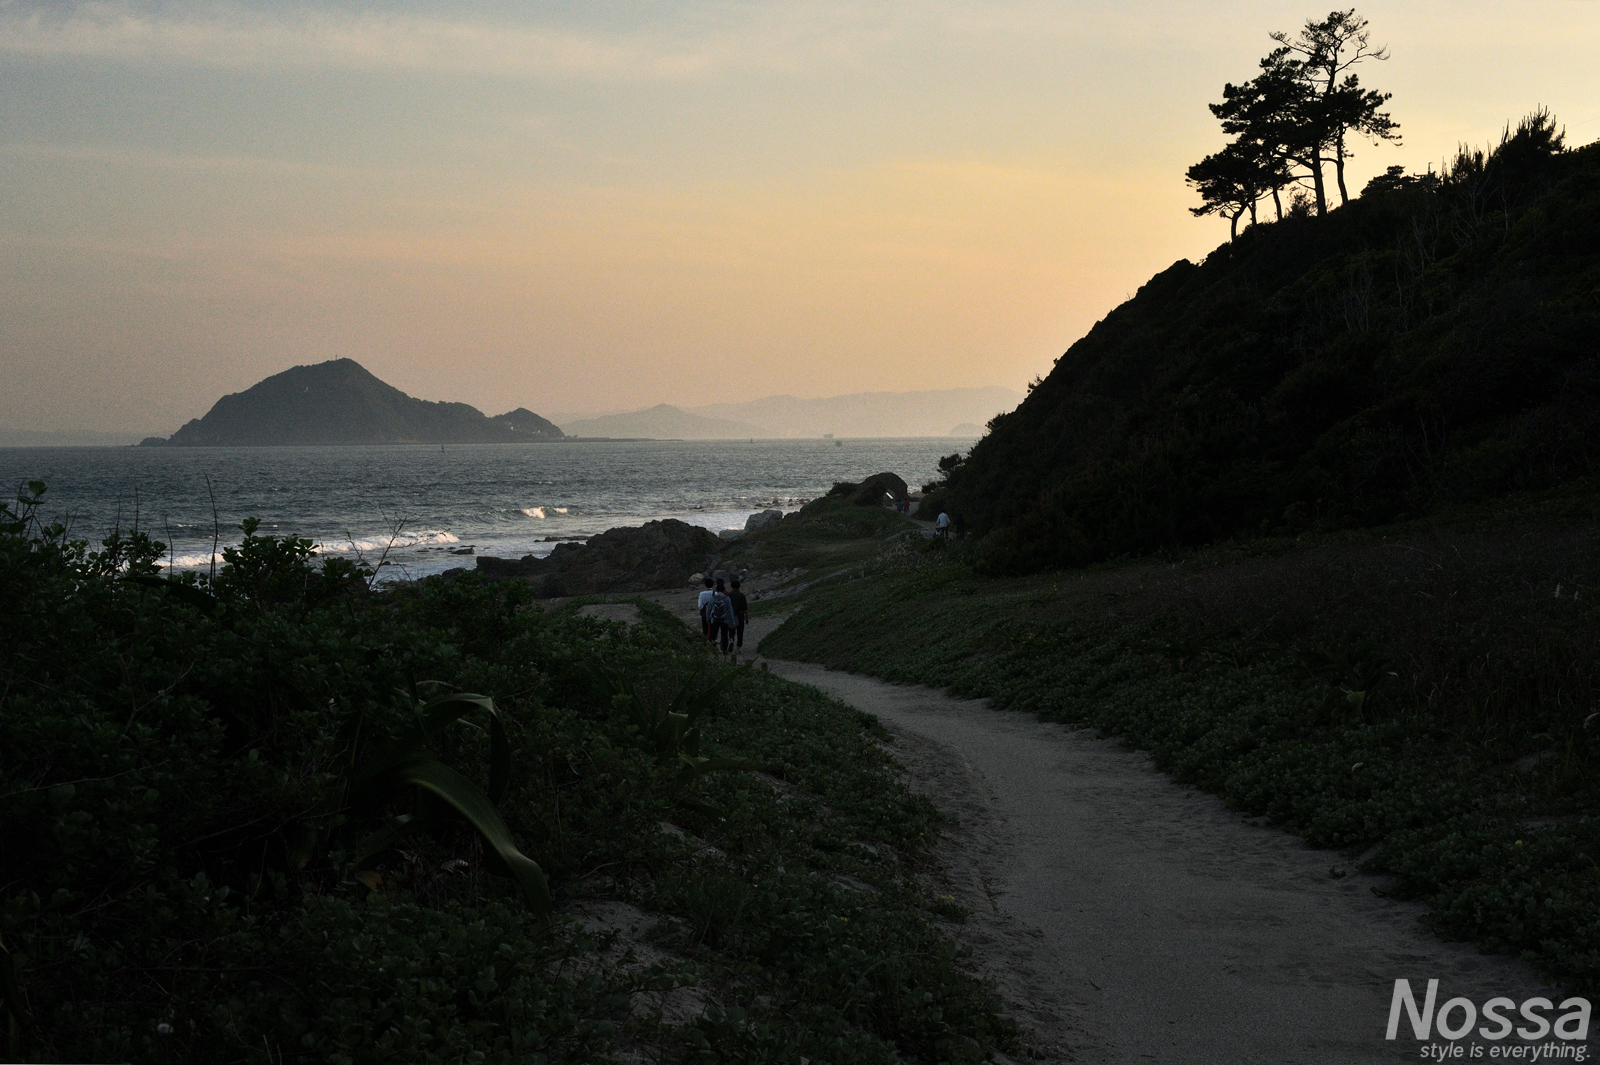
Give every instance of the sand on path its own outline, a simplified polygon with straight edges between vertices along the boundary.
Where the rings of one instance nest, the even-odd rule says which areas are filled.
[[[900,686],[811,664],[773,661],[771,669],[877,716],[897,739],[895,754],[910,770],[912,785],[956,819],[940,856],[946,888],[975,915],[964,934],[1041,1056],[1100,1062],[1328,1063],[1419,1060],[1421,1046],[1404,1020],[1395,1042],[1384,1039],[1395,979],[1409,978],[1420,1000],[1428,979],[1440,979],[1440,1003],[1461,994],[1479,1005],[1500,994],[1519,1002],[1546,990],[1530,965],[1436,937],[1416,921],[1423,908],[1374,896],[1377,879],[1354,872],[1337,853],[1313,850],[1281,830],[1249,823],[1217,799],[1174,784],[1145,755],[1094,735],[921,687]]]
[[[895,738],[893,753],[909,770],[909,783],[954,819],[941,845],[935,887],[972,911],[968,924],[954,927],[1026,1033],[1026,1048],[1033,1059],[1214,1065],[1270,1062],[1312,1065],[1420,1060],[1422,1047],[1403,1018],[1397,1040],[1384,1039],[1396,978],[1410,979],[1420,1005],[1428,979],[1440,980],[1438,1003],[1462,995],[1478,1006],[1499,995],[1519,1003],[1537,994],[1561,1000],[1525,962],[1439,939],[1416,921],[1424,907],[1374,896],[1381,879],[1360,874],[1338,852],[1313,850],[1282,830],[1248,821],[1216,798],[1181,786],[1153,767],[1147,755],[1093,734],[918,686],[900,685],[807,663],[761,659],[778,675],[813,687],[877,717]],[[692,622],[693,594],[665,593],[656,600]],[[746,635],[751,650],[783,617],[757,617]],[[1510,1049],[1518,1036],[1494,1045],[1473,1035],[1460,1041]]]

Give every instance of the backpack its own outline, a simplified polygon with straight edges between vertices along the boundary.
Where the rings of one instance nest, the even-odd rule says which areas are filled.
[[[718,592],[713,597],[709,606],[709,614],[711,622],[715,624],[731,625],[735,623],[734,613],[731,602],[727,595]]]

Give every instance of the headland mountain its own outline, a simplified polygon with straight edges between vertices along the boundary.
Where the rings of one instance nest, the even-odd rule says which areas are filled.
[[[809,398],[781,395],[740,402],[721,402],[683,408],[661,405],[638,411],[612,411],[601,414],[556,414],[551,416],[568,434],[581,436],[672,437],[684,439],[791,438],[831,436],[855,438],[981,436],[981,427],[996,415],[1014,409],[1024,394],[1000,386],[900,392],[868,392]]]
[[[295,367],[265,379],[245,391],[222,397],[203,418],[191,420],[169,438],[149,437],[141,446],[226,446],[499,443],[540,442],[561,439],[565,435],[556,425],[523,407],[491,418],[466,403],[432,402],[412,397],[377,378],[354,360],[342,359]]]
[[[1463,150],[1438,172],[1381,174],[1347,204],[1319,217],[1303,209],[1248,228],[1197,263],[1182,259],[1155,276],[1066,351],[1016,410],[998,417],[969,453],[947,457],[933,497],[965,522],[991,572],[1027,572],[1234,538],[1380,525],[1525,490],[1550,488],[1600,472],[1600,142],[1569,150],[1549,113],[1540,111],[1508,131],[1492,151]]]

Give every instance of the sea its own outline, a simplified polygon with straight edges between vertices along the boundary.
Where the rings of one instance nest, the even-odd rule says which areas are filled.
[[[713,530],[742,529],[749,515],[767,509],[794,510],[840,481],[858,481],[881,470],[895,472],[914,488],[936,478],[938,459],[971,443],[948,438],[728,441],[575,441],[528,444],[214,448],[73,447],[0,448],[0,469],[13,487],[41,479],[46,485],[41,519],[66,522],[71,537],[96,543],[114,529],[139,528],[168,545],[166,563],[173,571],[204,570],[221,563],[220,550],[238,542],[243,519],[259,518],[261,533],[310,538],[319,554],[360,559],[388,579],[412,579],[472,564],[474,556],[545,556],[561,541],[580,540],[612,528],[672,517]]]

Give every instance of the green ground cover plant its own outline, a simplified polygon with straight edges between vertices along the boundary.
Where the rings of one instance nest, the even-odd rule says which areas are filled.
[[[1430,903],[1429,924],[1445,935],[1527,955],[1558,980],[1593,994],[1600,986],[1600,695],[1600,543],[1592,483],[1542,497],[1523,497],[1443,520],[1370,531],[1231,544],[1018,579],[983,577],[965,548],[890,552],[785,604],[803,606],[761,644],[761,653],[948,689],[1123,738],[1180,781],[1217,794],[1246,815],[1265,817],[1318,847],[1336,848],[1329,875],[1352,860],[1392,877],[1386,891]]]
[[[524,584],[455,577],[374,591],[369,573],[250,528],[214,578],[164,579],[156,564],[164,548],[140,531],[114,532],[96,549],[36,520],[44,486],[34,484],[0,519],[0,979],[9,1056],[18,1060],[193,1062],[526,1062],[607,1060],[627,1050],[665,1061],[981,1061],[1014,1038],[985,989],[968,971],[916,877],[940,828],[936,811],[904,789],[874,723],[846,707],[757,671],[726,672],[683,624],[644,600],[632,626],[540,607]]]

